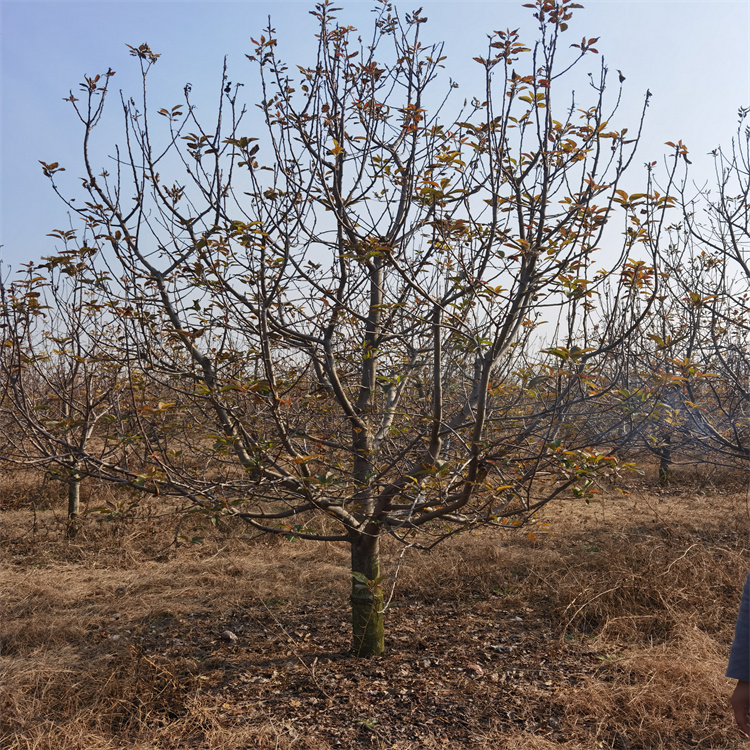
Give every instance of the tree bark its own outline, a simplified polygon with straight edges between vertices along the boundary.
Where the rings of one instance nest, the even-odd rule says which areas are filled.
[[[668,434],[663,438],[659,453],[660,458],[659,471],[659,482],[660,486],[665,487],[670,485],[672,481],[672,475],[671,460],[672,456],[671,445],[671,436]]]
[[[81,476],[77,471],[73,471],[68,480],[68,517],[66,533],[67,537],[72,538],[76,536],[78,528],[77,521],[80,510],[80,492]]]
[[[382,654],[384,650],[384,626],[382,589],[380,585],[379,538],[376,533],[372,534],[363,532],[356,537],[351,546],[352,590],[351,596],[353,637],[352,653],[358,657],[368,657]]]
[[[78,516],[80,511],[80,476],[77,473],[68,480],[68,518],[72,520]]]

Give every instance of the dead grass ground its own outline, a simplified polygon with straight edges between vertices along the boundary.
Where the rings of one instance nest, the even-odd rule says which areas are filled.
[[[612,491],[588,505],[567,500],[547,510],[533,542],[525,533],[465,535],[428,554],[405,553],[386,623],[389,649],[384,657],[363,662],[349,658],[347,550],[337,545],[266,541],[233,526],[206,532],[202,546],[170,547],[174,520],[152,506],[107,521],[98,513],[85,518],[75,540],[64,539],[64,510],[50,485],[40,492],[34,478],[2,480],[2,642],[3,646],[0,746],[8,750],[192,748],[203,750],[237,750],[241,748],[506,748],[517,750],[592,748],[739,748],[743,744],[726,707],[732,684],[722,676],[742,583],[749,566],[747,495],[738,485],[692,475],[664,492],[647,480],[632,481],[629,496]],[[102,504],[106,490],[89,489],[89,505]],[[394,572],[397,549],[386,549],[388,572]],[[225,629],[237,635],[236,641],[222,639]]]

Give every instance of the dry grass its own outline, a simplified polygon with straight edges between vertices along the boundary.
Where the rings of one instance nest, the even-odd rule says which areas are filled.
[[[2,493],[2,677],[0,746],[8,750],[191,748],[229,750],[240,748],[466,747],[547,750],[566,748],[734,748],[743,745],[726,709],[731,683],[722,676],[744,573],[750,568],[746,493],[689,477],[690,484],[663,493],[640,479],[626,496],[614,492],[588,506],[566,501],[548,510],[534,542],[524,532],[499,536],[485,532],[456,538],[429,555],[410,550],[404,555],[387,624],[391,652],[364,665],[347,658],[348,551],[332,544],[269,543],[233,526],[206,532],[203,545],[170,547],[174,523],[168,507],[144,507],[107,521],[99,513],[83,519],[76,540],[64,539],[64,509],[52,494],[42,503],[39,481],[29,476]],[[88,497],[90,504],[119,501],[98,487]],[[240,635],[239,645],[223,643],[219,634],[227,627]],[[393,572],[398,551],[386,544],[387,572]]]

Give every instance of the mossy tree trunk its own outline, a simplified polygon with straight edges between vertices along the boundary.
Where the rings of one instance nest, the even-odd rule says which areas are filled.
[[[352,589],[351,597],[353,638],[352,653],[358,657],[368,657],[382,654],[384,650],[384,629],[383,596],[380,584],[379,539],[376,533],[361,532],[353,541],[351,547]]]

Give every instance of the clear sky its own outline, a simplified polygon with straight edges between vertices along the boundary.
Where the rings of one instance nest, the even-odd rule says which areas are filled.
[[[61,100],[87,75],[116,70],[113,86],[129,95],[137,93],[137,69],[125,46],[146,42],[161,55],[152,75],[152,102],[156,109],[180,104],[185,83],[191,82],[193,96],[204,114],[217,102],[223,57],[228,56],[230,80],[251,82],[253,70],[244,53],[252,53],[250,38],[261,32],[269,15],[278,34],[280,55],[292,65],[311,63],[315,29],[311,2],[254,0],[162,0],[71,2],[64,0],[0,0],[0,42],[2,49],[2,120],[0,257],[7,268],[54,253],[54,240],[46,236],[50,230],[67,227],[66,211],[43,176],[38,161],[59,162],[68,169],[60,183],[74,188],[80,171],[81,129],[69,104]],[[583,0],[568,32],[571,44],[585,37],[600,37],[597,47],[612,71],[621,69],[626,78],[618,126],[635,127],[646,90],[653,92],[644,139],[633,180],[641,178],[640,164],[661,159],[668,150],[664,141],[682,139],[690,150],[695,181],[710,180],[712,165],[708,152],[719,145],[729,146],[736,128],[738,107],[750,105],[750,0]],[[396,5],[403,14],[421,5],[429,20],[422,39],[446,42],[446,74],[459,82],[462,96],[480,92],[481,70],[472,58],[485,52],[487,33],[494,29],[522,28],[526,42],[534,40],[534,21],[521,0],[414,0]],[[371,2],[341,0],[340,20],[364,31],[372,28]],[[122,140],[120,123],[115,117],[98,136],[103,148]],[[258,100],[249,84],[243,92],[249,102]]]

